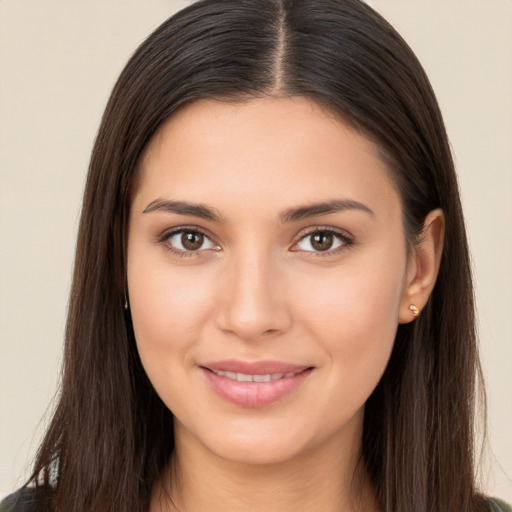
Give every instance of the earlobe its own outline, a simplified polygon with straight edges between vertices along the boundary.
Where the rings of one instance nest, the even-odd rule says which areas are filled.
[[[428,299],[433,289],[438,276],[444,243],[445,223],[444,215],[441,209],[435,209],[429,213],[425,219],[424,226],[417,244],[412,249],[409,262],[407,278],[400,306],[399,323],[407,323],[412,321],[420,314]]]

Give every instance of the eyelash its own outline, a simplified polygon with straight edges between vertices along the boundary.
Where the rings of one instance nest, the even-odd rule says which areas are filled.
[[[336,248],[323,251],[302,251],[318,257],[325,257],[335,255],[348,249],[355,244],[353,237],[344,231],[334,229],[330,227],[323,227],[315,227],[303,234],[297,242],[292,246],[294,247],[309,237],[311,237],[316,234],[330,235],[339,240],[342,243]],[[298,252],[300,248],[295,251]]]
[[[347,232],[336,230],[330,227],[315,227],[301,236],[298,241],[293,244],[291,252],[300,252],[300,249],[292,249],[309,237],[318,234],[330,235],[342,242],[339,246],[333,249],[328,249],[324,251],[307,250],[302,252],[308,253],[317,257],[324,257],[340,253],[350,248],[354,243],[353,239]],[[200,252],[209,249],[199,249],[195,251],[191,250],[183,250],[175,248],[169,243],[169,239],[175,235],[187,233],[192,234],[198,234],[204,237],[213,244],[216,244],[212,240],[211,236],[204,231],[196,227],[192,227],[182,226],[182,227],[170,230],[163,233],[158,239],[158,243],[164,244],[168,251],[180,257],[196,257]],[[215,249],[216,251],[221,249]]]
[[[168,251],[180,257],[193,257],[197,256],[197,253],[201,252],[201,248],[196,251],[188,250],[184,250],[178,249],[174,247],[169,243],[169,239],[174,236],[178,234],[182,234],[186,233],[191,234],[197,234],[202,236],[206,239],[213,243],[211,236],[204,231],[196,227],[192,227],[182,226],[182,227],[174,229],[164,232],[158,240],[158,242],[163,244]]]

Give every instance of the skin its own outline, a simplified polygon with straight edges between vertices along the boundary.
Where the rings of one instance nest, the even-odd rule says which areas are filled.
[[[136,339],[142,363],[158,394],[175,416],[176,451],[169,467],[179,478],[166,474],[155,487],[151,510],[172,510],[161,488],[168,486],[180,511],[195,511],[377,510],[370,483],[358,462],[365,402],[377,384],[389,358],[398,324],[414,320],[408,305],[424,306],[434,285],[442,249],[443,215],[436,210],[427,217],[421,244],[409,250],[404,235],[400,197],[374,144],[310,100],[299,98],[263,98],[235,104],[202,99],[183,108],[163,125],[144,154],[133,192],[128,235],[128,292]],[[248,408],[224,400],[209,386],[200,367],[207,362],[227,359],[250,361],[276,360],[314,368],[292,393],[264,407]],[[283,211],[335,200],[351,200],[347,208],[298,219],[283,219]],[[183,201],[208,207],[219,217],[216,221],[157,207],[163,201]],[[199,250],[185,251],[180,234],[169,235],[169,229],[204,232]],[[319,251],[312,244],[311,231],[334,231],[332,249]]]

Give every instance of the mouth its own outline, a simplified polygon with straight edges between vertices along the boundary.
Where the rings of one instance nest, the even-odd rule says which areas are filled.
[[[305,370],[300,370],[296,372],[278,373],[256,374],[250,374],[226,371],[208,369],[216,375],[240,382],[269,382],[279,380],[285,378],[290,378]]]
[[[230,360],[206,364],[200,368],[211,388],[222,399],[238,406],[252,408],[264,407],[284,398],[297,390],[312,373],[314,368],[310,366],[302,366],[270,361],[260,362],[247,362]]]

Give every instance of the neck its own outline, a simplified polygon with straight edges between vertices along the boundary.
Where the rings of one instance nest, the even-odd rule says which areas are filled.
[[[361,445],[360,439],[329,439],[321,445],[285,461],[271,464],[249,464],[227,460],[217,456],[198,443],[190,443],[185,432],[177,437],[176,450],[166,475],[154,489],[151,511],[160,512],[223,512],[230,509],[239,512],[284,512],[300,510],[306,512],[321,510],[325,512],[372,512],[377,511],[373,490],[360,455]]]

